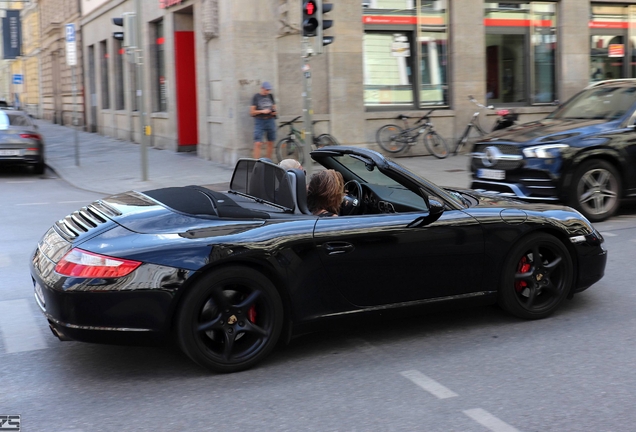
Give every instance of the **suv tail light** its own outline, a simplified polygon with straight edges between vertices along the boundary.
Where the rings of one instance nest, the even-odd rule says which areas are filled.
[[[41,135],[33,133],[21,133],[20,136],[21,138],[28,139],[38,140],[42,140]]]
[[[65,276],[88,278],[113,278],[125,276],[129,274],[142,264],[141,262],[106,256],[85,251],[81,249],[74,248],[65,255],[56,265],[55,270],[58,273]]]

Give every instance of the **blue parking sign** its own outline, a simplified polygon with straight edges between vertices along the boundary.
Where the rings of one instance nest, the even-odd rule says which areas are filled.
[[[66,42],[75,42],[76,40],[75,27],[73,23],[66,25]]]
[[[23,84],[23,75],[21,74],[13,74],[12,84]]]

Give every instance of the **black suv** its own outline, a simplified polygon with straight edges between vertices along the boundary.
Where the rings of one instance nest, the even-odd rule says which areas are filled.
[[[515,197],[528,201],[561,201],[577,209],[593,222],[605,220],[615,213],[622,199],[636,197],[636,79],[602,81],[587,88],[562,105],[545,119],[520,125],[490,134],[474,145],[471,161],[472,182],[471,188]]]

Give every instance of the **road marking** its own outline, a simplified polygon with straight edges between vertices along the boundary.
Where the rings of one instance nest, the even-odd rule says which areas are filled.
[[[36,323],[29,306],[29,300],[25,299],[0,301],[0,334],[2,335],[6,352],[11,353],[29,351],[47,348],[47,345]]]
[[[480,408],[464,410],[463,413],[493,432],[519,432],[519,430],[506,423],[484,410]]]
[[[20,206],[24,206],[41,205],[47,205],[50,203],[46,202],[40,202],[38,203],[20,203],[15,205]]]
[[[444,399],[452,397],[459,396],[449,389],[439,383],[416,370],[411,370],[402,372],[400,374],[414,383],[423,389],[440,399]]]
[[[601,232],[601,235],[604,237],[613,237],[617,236],[617,234],[610,232]]]
[[[15,184],[30,183],[34,183],[33,179],[28,181],[8,181],[5,183],[11,184]]]

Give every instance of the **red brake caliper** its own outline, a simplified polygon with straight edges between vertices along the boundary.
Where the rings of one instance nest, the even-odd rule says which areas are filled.
[[[256,319],[256,309],[255,305],[252,305],[249,309],[247,313],[247,316],[250,322],[255,323]]]
[[[518,273],[525,273],[529,270],[531,266],[526,256],[524,256],[520,261],[518,267]],[[519,293],[523,291],[523,289],[527,287],[527,282],[522,280],[517,280],[519,281],[515,281],[515,290]]]

